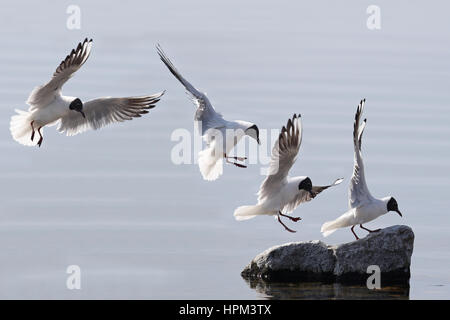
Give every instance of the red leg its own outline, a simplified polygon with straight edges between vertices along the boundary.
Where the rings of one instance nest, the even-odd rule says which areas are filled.
[[[382,229],[371,230],[367,228],[363,227],[362,223],[361,225],[360,223],[360,228],[361,228],[371,233],[380,231]]]
[[[354,235],[356,238],[356,240],[359,240],[360,239],[356,234],[354,231],[354,229],[355,225],[353,226],[352,226],[351,230]]]
[[[286,217],[293,221],[293,222],[297,222],[298,221],[302,219],[299,217],[294,217],[280,213],[282,212],[280,210],[279,215],[280,215],[284,217]]]
[[[232,164],[238,167],[243,168],[247,168],[247,166],[237,163],[233,162],[228,160],[228,157],[225,158],[227,163]]]
[[[278,217],[278,222],[288,231],[292,233],[293,233],[297,232],[289,228],[281,221],[280,216],[279,214]]]
[[[35,134],[35,130],[33,126],[34,120],[29,124],[31,124],[32,132],[31,137],[31,141],[35,140],[34,139]]]
[[[43,141],[43,137],[40,131],[42,127],[39,127],[38,132],[40,136],[40,138],[38,142],[38,145],[40,148]]]
[[[244,161],[248,158],[246,157],[238,157],[235,156],[231,157],[226,157],[232,159],[239,161]]]

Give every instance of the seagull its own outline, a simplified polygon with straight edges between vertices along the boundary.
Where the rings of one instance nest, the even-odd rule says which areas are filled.
[[[200,133],[207,145],[205,149],[199,152],[198,160],[200,172],[205,180],[212,181],[217,179],[223,172],[223,158],[229,164],[242,168],[246,168],[246,166],[235,161],[245,161],[247,157],[233,157],[227,156],[230,152],[242,138],[246,135],[254,139],[260,144],[259,133],[259,129],[257,125],[247,121],[239,120],[229,121],[223,118],[221,114],[216,111],[210,102],[205,93],[199,91],[181,75],[166,55],[159,44],[156,47],[161,60],[169,70],[181,83],[187,91],[197,109],[194,118],[196,123],[200,124],[198,129]]]
[[[89,57],[92,45],[92,39],[86,39],[81,43],[60,63],[49,82],[34,89],[27,100],[29,107],[28,111],[16,110],[17,114],[11,117],[10,128],[12,136],[17,142],[29,146],[42,145],[43,140],[42,129],[46,126],[58,125],[57,130],[70,136],[78,134],[90,129],[97,129],[114,122],[122,122],[146,114],[160,99],[164,92],[152,95],[133,97],[118,98],[104,97],[82,102],[80,98],[62,95],[61,91],[62,87],[85,62]],[[37,138],[35,133],[39,134],[39,140]]]
[[[282,222],[280,217],[284,217],[296,222],[302,219],[298,217],[293,217],[287,214],[293,212],[301,203],[310,201],[325,189],[340,184],[344,179],[337,179],[333,184],[325,186],[313,186],[310,178],[306,176],[289,177],[288,173],[295,162],[299,151],[302,139],[302,134],[301,115],[294,114],[293,118],[288,120],[287,125],[283,127],[278,139],[273,148],[269,167],[269,171],[267,176],[260,187],[258,194],[258,205],[238,207],[234,212],[234,216],[238,221],[250,219],[258,215],[268,215],[277,216],[278,221],[288,232],[296,232],[289,228]]]
[[[402,216],[395,198],[390,195],[381,199],[374,198],[370,193],[366,184],[363,161],[361,151],[361,139],[368,119],[364,119],[360,126],[360,119],[364,110],[365,98],[359,104],[356,111],[353,132],[354,154],[354,167],[349,189],[349,210],[334,221],[327,222],[323,224],[321,231],[325,237],[337,230],[339,228],[350,227],[357,241],[359,238],[355,232],[354,227],[359,224],[359,227],[371,233],[379,231],[381,229],[373,230],[364,227],[363,224],[373,220],[391,211],[395,211]]]

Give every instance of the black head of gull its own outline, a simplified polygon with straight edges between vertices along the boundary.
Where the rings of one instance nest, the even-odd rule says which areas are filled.
[[[312,189],[312,182],[310,178],[308,177],[307,177],[299,183],[298,188],[299,190],[303,190],[308,191],[311,195]]]
[[[398,205],[396,199],[393,197],[391,197],[387,204],[387,211],[393,211],[397,212],[401,217],[402,215],[399,209],[398,210]]]
[[[86,118],[86,117],[83,111],[83,105],[82,101],[78,98],[77,98],[71,102],[68,109],[76,111],[81,113],[84,118]]]
[[[259,133],[259,129],[256,124],[253,124],[253,125],[246,129],[245,131],[246,135],[247,135],[253,138],[257,141],[258,144],[260,144]]]

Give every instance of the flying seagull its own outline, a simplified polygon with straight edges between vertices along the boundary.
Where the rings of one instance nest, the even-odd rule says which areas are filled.
[[[402,216],[395,198],[388,196],[381,199],[374,198],[370,193],[366,184],[363,161],[361,151],[361,141],[367,119],[365,119],[360,126],[360,119],[364,110],[365,99],[362,99],[356,110],[353,132],[354,154],[354,167],[349,189],[349,206],[350,210],[345,213],[335,220],[323,224],[321,231],[325,237],[334,232],[337,228],[351,227],[351,230],[357,240],[360,240],[353,229],[358,223],[361,228],[369,232],[376,232],[381,229],[371,230],[364,227],[363,224],[373,220],[390,211],[395,211]]]
[[[216,180],[223,172],[223,158],[228,163],[241,168],[246,168],[246,166],[235,161],[245,161],[247,157],[233,157],[227,156],[230,152],[241,139],[246,135],[252,137],[260,144],[259,135],[259,130],[256,124],[250,122],[239,120],[229,121],[223,118],[221,114],[216,111],[205,94],[199,91],[181,75],[163,51],[160,45],[157,45],[157,51],[162,61],[173,75],[178,79],[185,88],[192,99],[196,107],[195,122],[200,124],[199,129],[200,133],[207,144],[206,148],[199,152],[198,160],[200,171],[204,179],[209,181]]]
[[[286,214],[290,213],[302,203],[309,201],[316,197],[319,193],[328,188],[340,184],[344,179],[337,179],[333,184],[325,186],[313,186],[310,178],[306,176],[288,177],[289,171],[295,162],[299,151],[302,139],[302,133],[301,116],[294,114],[293,118],[288,120],[287,125],[282,128],[280,135],[272,150],[272,152],[268,175],[260,187],[258,194],[258,201],[257,205],[249,206],[242,206],[237,208],[234,213],[236,220],[246,220],[254,217],[258,215],[270,215],[277,216],[279,222],[288,232],[296,232],[289,228],[282,222],[280,217],[285,217],[295,222],[302,218],[294,217]]]
[[[62,87],[71,77],[88,59],[93,41],[86,38],[83,42],[78,44],[77,48],[72,50],[70,54],[60,63],[49,82],[34,89],[27,100],[29,107],[28,111],[16,110],[17,114],[11,117],[10,128],[12,136],[16,141],[24,145],[31,146],[37,145],[40,147],[43,141],[42,129],[46,126],[58,125],[57,130],[70,136],[78,134],[90,129],[98,129],[114,122],[122,122],[148,113],[148,109],[153,108],[164,92],[148,96],[116,98],[104,97],[82,102],[80,98],[62,95],[61,91]]]

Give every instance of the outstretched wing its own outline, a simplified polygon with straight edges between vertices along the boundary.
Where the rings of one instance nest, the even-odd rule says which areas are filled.
[[[86,117],[83,117],[81,113],[74,111],[69,112],[67,115],[60,119],[58,129],[60,132],[64,132],[69,136],[78,134],[90,129],[95,130],[115,122],[122,122],[126,120],[131,120],[147,113],[149,109],[153,108],[160,99],[160,97],[165,93],[163,92],[154,95],[137,97],[113,98],[100,98],[88,101],[83,106],[83,111]]]
[[[372,197],[368,189],[365,178],[363,161],[361,151],[361,145],[362,137],[366,123],[366,118],[360,126],[360,120],[364,109],[365,99],[362,99],[359,104],[356,111],[353,131],[354,153],[354,167],[352,176],[349,188],[349,207],[354,208],[371,201]]]
[[[90,41],[86,38],[83,42],[78,44],[77,48],[72,50],[70,54],[62,61],[55,71],[51,80],[46,84],[36,87],[31,93],[27,101],[30,106],[29,111],[32,111],[46,106],[55,99],[56,95],[60,94],[62,87],[73,74],[85,63],[89,56],[92,45],[92,38]]]
[[[296,160],[302,139],[302,134],[301,115],[294,114],[293,118],[288,120],[287,125],[282,128],[280,135],[272,150],[272,152],[268,175],[262,184],[258,193],[258,201],[261,201],[269,195],[278,190],[285,183],[290,169]]]
[[[178,79],[188,92],[197,108],[195,115],[195,120],[201,122],[202,126],[200,134],[204,135],[208,129],[220,128],[224,126],[224,121],[223,116],[219,113],[215,111],[209,100],[205,94],[199,91],[181,75],[170,60],[166,55],[159,44],[156,47],[161,60],[166,66],[173,75]]]
[[[313,199],[320,193],[326,189],[338,185],[345,179],[341,178],[340,178],[330,185],[324,186],[313,186],[310,194],[308,191],[303,190],[299,192],[295,199],[284,206],[283,211],[287,213],[291,213],[293,211],[302,203],[307,202]]]

